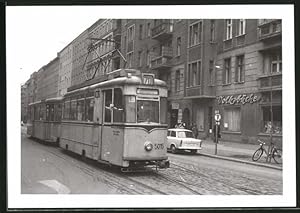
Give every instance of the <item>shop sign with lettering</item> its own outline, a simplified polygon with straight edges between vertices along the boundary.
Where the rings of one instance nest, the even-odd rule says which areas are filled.
[[[218,104],[232,104],[230,105],[239,104],[244,104],[249,103],[251,104],[259,101],[260,99],[257,95],[251,94],[242,94],[235,96],[231,95],[227,96],[218,96],[217,98]]]

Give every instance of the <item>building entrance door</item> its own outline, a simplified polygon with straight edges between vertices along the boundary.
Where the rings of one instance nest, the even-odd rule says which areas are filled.
[[[183,112],[183,116],[182,121],[183,122],[186,124],[186,128],[189,128],[190,126],[190,110],[187,108],[185,108]]]
[[[171,128],[175,127],[176,123],[177,125],[178,117],[178,109],[172,109],[171,112]]]

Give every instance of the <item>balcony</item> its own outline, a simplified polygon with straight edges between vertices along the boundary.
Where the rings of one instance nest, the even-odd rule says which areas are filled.
[[[279,37],[281,36],[282,29],[281,20],[273,19],[267,19],[262,21],[261,21],[258,26],[259,39],[263,41],[269,39]]]
[[[173,52],[171,47],[168,47],[162,46],[160,50],[160,53],[156,54],[152,60],[151,61],[151,68],[154,69],[163,69],[170,68],[172,66],[171,59],[173,56]]]
[[[262,76],[258,78],[259,82],[259,89],[264,91],[277,90],[281,90],[282,88],[282,77],[281,73],[277,73],[279,74],[268,75],[266,76]]]
[[[164,56],[160,56],[160,57],[155,58],[151,60],[151,69],[167,69],[171,67],[172,67],[171,61],[170,58]]]
[[[164,22],[160,24],[159,25],[152,28],[152,39],[163,40],[167,39],[171,37],[173,32],[173,23],[168,22]]]

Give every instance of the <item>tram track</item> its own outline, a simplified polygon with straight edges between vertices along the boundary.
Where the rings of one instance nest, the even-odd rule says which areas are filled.
[[[41,146],[47,148],[43,150],[63,160],[67,163],[77,168],[81,171],[89,176],[95,181],[100,181],[118,190],[121,194],[138,195],[143,195],[147,194],[154,195],[173,195],[177,194],[181,195],[186,194],[198,195],[211,194],[219,194],[222,189],[229,189],[221,194],[248,194],[253,195],[264,194],[263,192],[248,187],[244,185],[243,186],[236,183],[230,183],[226,180],[221,180],[199,171],[196,168],[190,169],[191,164],[171,162],[171,165],[169,169],[158,172],[154,170],[148,170],[147,172],[137,173],[123,173],[116,169],[105,164],[102,164],[94,160],[88,159],[81,159],[79,155],[69,152],[58,147],[48,146],[38,143]],[[210,187],[213,183],[216,187],[211,189]],[[207,187],[204,182],[209,183]]]
[[[179,170],[181,174],[186,173],[189,175],[192,175],[201,178],[206,178],[214,181],[220,183],[226,187],[229,187],[251,195],[258,195],[262,194],[262,192],[242,186],[237,185],[235,184],[231,184],[228,182],[212,177],[194,170],[186,168],[186,167],[180,165],[173,162],[170,164],[175,167]]]
[[[141,182],[127,177],[118,173],[117,171],[113,171],[113,168],[108,166],[107,167],[99,168],[101,164],[95,161],[89,159],[81,162],[81,159],[77,159],[78,156],[76,156],[72,153],[64,153],[59,152],[59,148],[58,148],[54,150],[47,149],[47,152],[61,159],[75,167],[79,169],[84,173],[92,177],[94,181],[101,181],[111,186],[128,194],[156,194],[167,195],[164,191],[160,190]],[[106,171],[110,169],[112,171]],[[61,151],[65,152],[65,150]],[[76,160],[76,162],[73,161]],[[101,171],[98,170],[101,169]]]
[[[96,161],[89,159],[78,159],[79,155],[72,153],[68,152],[57,147],[50,146],[48,147],[43,144],[37,143],[42,146],[48,148],[45,151],[61,159],[75,167],[79,169],[84,173],[90,176],[96,181],[101,181],[115,188],[120,189],[127,194],[150,194],[167,195],[174,194],[174,190],[170,189],[169,190],[162,186],[163,189],[157,189],[157,184],[166,185],[170,185],[173,184],[173,189],[180,186],[182,191],[186,190],[183,194],[201,194],[178,180],[164,176],[160,173],[158,173],[154,170],[149,170],[143,179],[140,175],[138,179],[136,173],[132,176],[127,174],[131,173],[122,173],[113,169],[114,168],[107,165],[100,164]],[[50,147],[56,148],[51,150]],[[101,169],[101,171],[98,170]]]

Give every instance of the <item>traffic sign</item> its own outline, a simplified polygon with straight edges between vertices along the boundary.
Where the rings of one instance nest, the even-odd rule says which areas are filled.
[[[215,119],[216,121],[220,121],[221,119],[221,115],[219,114],[215,114]]]

